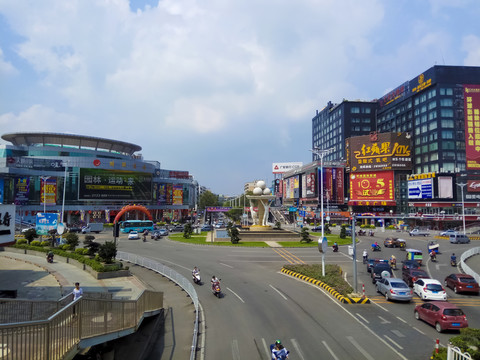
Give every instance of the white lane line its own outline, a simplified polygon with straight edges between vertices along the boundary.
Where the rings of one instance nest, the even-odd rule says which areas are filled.
[[[396,316],[396,318],[403,322],[407,324],[407,321],[406,321],[400,317],[398,316]]]
[[[401,338],[404,338],[405,336],[406,335],[402,335],[404,334],[398,330],[394,329],[392,330],[391,331],[391,332]]]
[[[362,319],[365,323],[369,323],[369,321],[364,318],[364,317],[357,313],[356,314],[357,316]]]
[[[301,351],[297,341],[295,340],[297,339],[290,339],[295,349],[296,353],[296,358],[298,358],[302,360],[306,360],[305,359]]]
[[[218,263],[220,264],[227,267],[232,268],[234,267],[224,263]]]
[[[391,323],[391,322],[387,320],[380,316],[377,317],[381,320],[382,320],[381,324],[386,324]]]
[[[241,358],[239,352],[238,342],[235,338],[232,342],[232,359],[235,360],[240,360]]]
[[[392,339],[386,335],[383,336],[393,344],[399,348],[401,350],[403,350],[403,347],[401,346]]]
[[[246,302],[237,294],[231,289],[227,287],[227,290],[231,291],[235,296],[237,296],[238,299],[244,303]]]
[[[370,360],[374,360],[374,358],[360,346],[352,336],[347,336],[347,339],[362,353],[365,357],[366,358]]]
[[[326,342],[327,341],[322,341],[322,343],[332,356],[335,360],[340,360],[330,348]]]
[[[284,298],[284,300],[288,300],[286,296],[281,293],[280,291],[270,284],[269,285],[270,287],[277,292],[280,296]]]
[[[415,327],[412,328],[414,329],[420,333],[424,335],[426,335],[426,334],[417,328]]]
[[[262,338],[262,344],[266,352],[267,358],[270,359],[272,355],[271,354],[270,348],[267,344],[264,338]]]

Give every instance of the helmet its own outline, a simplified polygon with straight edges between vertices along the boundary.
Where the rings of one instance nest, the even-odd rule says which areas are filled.
[[[280,340],[276,340],[275,343],[276,345],[280,345],[281,343],[281,341]]]

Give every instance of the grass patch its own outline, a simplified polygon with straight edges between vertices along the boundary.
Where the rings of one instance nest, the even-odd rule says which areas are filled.
[[[288,264],[283,266],[286,269],[309,277],[314,279],[319,280],[325,283],[331,287],[344,296],[348,296],[353,292],[353,288],[343,279],[342,274],[342,270],[339,265],[331,264],[325,264],[325,276],[322,276],[322,265],[320,264],[307,265],[303,264]]]
[[[259,242],[243,242],[241,241],[237,244],[232,244],[230,240],[226,241],[206,242],[207,232],[203,232],[200,234],[192,234],[190,239],[186,239],[183,237],[183,233],[178,233],[167,236],[172,240],[184,243],[193,244],[197,244],[217,246],[223,246],[244,247],[269,247],[265,242],[257,241]]]

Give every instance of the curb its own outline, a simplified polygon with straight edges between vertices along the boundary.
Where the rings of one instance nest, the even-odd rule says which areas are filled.
[[[350,304],[369,304],[371,299],[365,298],[352,298],[343,296],[334,289],[328,285],[319,280],[314,279],[286,269],[282,267],[281,272],[291,276],[295,277],[323,288],[329,292],[338,300],[343,303]]]

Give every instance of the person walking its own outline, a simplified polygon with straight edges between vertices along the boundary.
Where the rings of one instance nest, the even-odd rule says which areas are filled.
[[[73,294],[73,301],[75,301],[81,297],[82,295],[83,297],[83,290],[80,286],[79,282],[77,282],[76,281],[75,286],[72,292]],[[77,305],[74,305],[73,310],[73,316],[76,317],[76,309]]]

